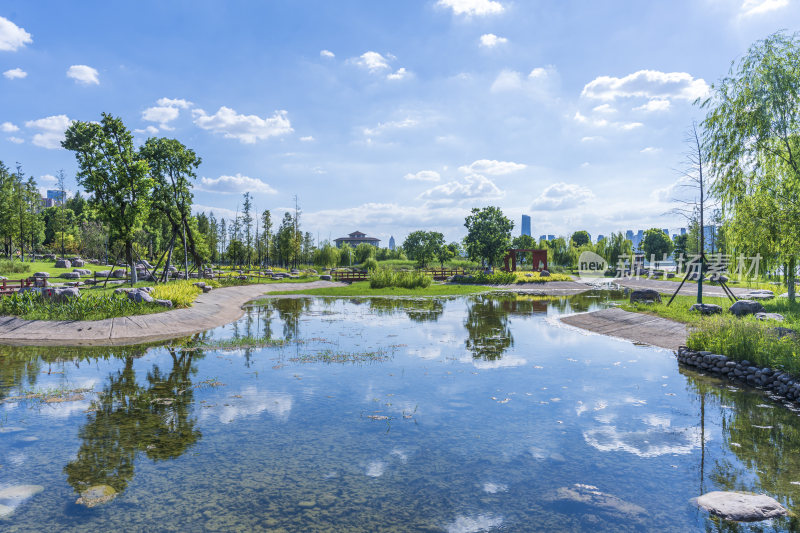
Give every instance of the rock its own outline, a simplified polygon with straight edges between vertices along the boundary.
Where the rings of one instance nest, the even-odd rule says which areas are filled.
[[[733,305],[730,306],[729,311],[733,314],[738,317],[760,313],[765,313],[765,308],[760,302],[753,300],[747,300],[744,299],[736,301]]]
[[[81,492],[80,496],[76,502],[76,504],[83,505],[90,508],[106,503],[116,498],[117,492],[114,488],[107,485],[95,485]]]
[[[16,485],[0,490],[0,500],[23,500],[31,497],[43,491],[43,487],[39,485]]]
[[[88,269],[73,268],[73,273],[77,273],[81,276],[87,276],[92,274],[92,271]]]
[[[647,513],[645,509],[637,505],[625,501],[615,496],[601,492],[595,487],[591,485],[579,484],[575,484],[570,487],[563,487],[543,497],[544,501],[559,502],[580,503],[594,508],[598,511],[603,511],[632,518],[644,518]]]
[[[540,277],[548,277],[550,276],[550,272],[547,270],[541,270],[540,273]]]
[[[44,298],[51,300],[54,302],[60,303],[65,302],[71,299],[80,297],[80,292],[78,288],[72,287],[66,288],[46,288],[41,291]]]
[[[672,279],[676,277],[676,276],[675,272],[667,272],[666,277],[668,279]]]
[[[104,270],[100,271],[97,271],[96,274],[98,278],[104,278],[109,277],[109,276],[111,273],[111,271],[109,270]]]
[[[193,285],[202,289],[206,286],[206,283],[204,282],[194,282]]]
[[[66,279],[78,279],[80,278],[80,274],[76,272],[65,272],[67,273],[62,273],[59,277]]]
[[[710,275],[708,279],[712,282],[718,282],[727,283],[728,281],[728,277],[724,275],[715,273]]]
[[[330,275],[321,275],[320,278],[320,280],[330,281],[332,280],[332,276]]]
[[[71,262],[68,260],[64,259],[60,259],[55,262],[54,268],[71,268],[72,266]]]
[[[782,338],[786,336],[797,336],[797,331],[794,330],[789,328],[781,327],[777,327],[773,329],[773,330],[779,338]]]
[[[163,307],[168,308],[173,308],[173,303],[171,300],[167,299],[157,299],[156,298],[155,303]]]
[[[690,311],[695,312],[699,312],[704,315],[721,314],[723,309],[719,306],[714,304],[695,304],[691,306]]]
[[[212,289],[212,287],[207,285],[203,285],[202,289],[203,293],[207,293],[211,291]]]
[[[136,303],[150,303],[154,302],[154,298],[146,291],[139,289],[134,289],[127,292],[127,297]]]
[[[771,299],[775,297],[774,292],[769,290],[754,290],[747,293],[742,296],[744,299],[753,300],[767,300]]]
[[[32,277],[37,278],[49,278],[50,276],[51,275],[47,272],[36,272],[38,273],[34,273]]]
[[[85,265],[85,261],[81,259],[73,259],[75,260],[71,261],[73,267],[81,267]]]
[[[124,269],[116,269],[111,272],[111,277],[116,278],[124,278],[126,274]]]
[[[632,303],[638,302],[647,303],[661,302],[661,298],[659,292],[655,290],[651,289],[638,289],[631,292],[629,301]]]
[[[730,520],[744,522],[760,521],[787,515],[787,510],[776,500],[766,495],[738,492],[715,491],[702,495],[694,500],[698,507],[716,516]]]
[[[754,315],[756,319],[761,320],[775,320],[780,322],[784,321],[784,316],[777,313],[773,313],[759,312]]]

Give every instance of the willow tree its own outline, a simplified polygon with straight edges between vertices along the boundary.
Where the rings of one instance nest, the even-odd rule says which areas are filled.
[[[133,251],[134,235],[147,219],[150,208],[153,183],[147,163],[139,157],[133,145],[133,136],[120,119],[104,112],[100,123],[76,121],[72,123],[66,131],[62,147],[75,153],[79,168],[76,181],[90,196],[89,202],[97,211],[100,217],[108,226],[111,239],[121,240],[124,244],[127,263],[131,266],[131,282],[136,283],[137,279]]]
[[[800,188],[800,34],[788,35],[780,31],[753,45],[739,63],[731,67],[730,74],[713,87],[712,96],[701,104],[709,111],[704,122],[704,149],[710,170],[715,176],[714,190],[726,211],[729,233],[734,245],[740,250],[757,249],[767,242],[778,259],[784,263],[790,301],[795,300],[795,274],[800,245],[798,192]]]

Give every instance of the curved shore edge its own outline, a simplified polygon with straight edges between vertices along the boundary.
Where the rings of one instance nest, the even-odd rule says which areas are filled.
[[[559,320],[565,324],[595,333],[627,340],[638,343],[674,350],[686,344],[688,334],[686,325],[668,319],[640,313],[629,312],[618,308],[610,308],[602,310],[560,317]]]
[[[112,318],[95,321],[32,321],[11,317],[0,317],[0,345],[33,346],[108,346],[137,344],[165,340],[194,334],[231,323],[244,315],[243,304],[269,293],[290,290],[300,292],[304,290],[342,286],[339,282],[317,281],[305,283],[282,283],[221,288],[199,295],[191,307],[152,314]]]

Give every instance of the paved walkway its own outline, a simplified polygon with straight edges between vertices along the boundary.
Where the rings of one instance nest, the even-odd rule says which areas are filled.
[[[653,289],[658,291],[663,294],[672,295],[681,283],[662,280],[655,280],[644,278],[622,278],[613,280],[621,286],[636,289]],[[711,285],[708,283],[703,283],[703,294],[706,296],[725,297],[727,296],[719,285]],[[697,284],[686,281],[678,294],[683,295],[696,296],[697,292]],[[737,287],[729,284],[728,286],[737,297],[752,291],[753,289],[741,287]]]
[[[685,345],[687,337],[687,328],[685,324],[663,318],[645,314],[629,312],[616,308],[611,308],[598,311],[567,316],[559,318],[565,324],[601,334],[659,347],[675,350],[681,345]]]
[[[191,307],[152,314],[107,319],[96,321],[30,321],[12,317],[0,317],[0,345],[30,345],[41,346],[64,345],[70,346],[91,345],[119,345],[149,342],[190,335],[233,322],[244,314],[242,304],[271,292],[292,290],[300,291],[308,289],[339,286],[343,284],[323,281],[303,283],[282,283],[244,286],[215,289],[199,296]]]

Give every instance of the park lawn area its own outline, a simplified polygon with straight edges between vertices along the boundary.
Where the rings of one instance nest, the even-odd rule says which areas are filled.
[[[270,295],[294,295],[298,294],[316,296],[442,296],[472,294],[496,290],[492,287],[479,285],[463,285],[435,283],[426,288],[419,288],[409,289],[398,287],[388,287],[377,289],[370,288],[369,282],[355,282],[346,286],[312,289],[301,291],[282,291],[270,293]]]
[[[17,266],[23,265],[31,267],[25,272],[12,272],[7,268],[11,261],[4,259],[0,259],[0,276],[6,277],[10,280],[26,279],[37,272],[48,272],[51,278],[55,278],[64,273],[73,271],[73,266],[67,269],[54,267],[55,261],[47,261],[21,262],[14,259],[13,264]],[[87,263],[83,266],[78,268],[94,271],[109,270],[105,265],[95,265]]]

